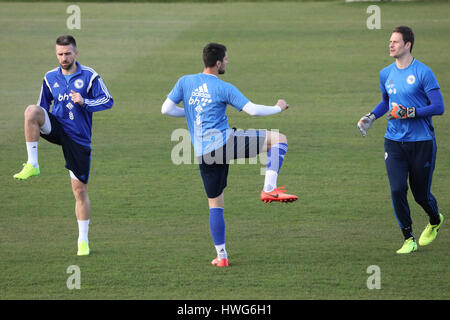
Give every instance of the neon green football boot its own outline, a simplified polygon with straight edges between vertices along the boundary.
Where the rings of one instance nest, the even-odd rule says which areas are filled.
[[[26,163],[28,164],[23,164],[23,169],[18,173],[13,176],[15,179],[24,180],[25,180],[33,176],[36,176],[40,174],[40,171],[39,166],[36,168],[34,168],[32,164],[30,164]]]
[[[429,222],[428,224],[422,233],[420,237],[418,242],[420,246],[424,246],[428,245],[432,242],[434,241],[437,236],[437,234],[444,220],[444,216],[442,214],[438,214],[440,215],[440,223],[436,225],[431,225]]]
[[[89,247],[88,242],[84,241],[80,241],[79,243],[78,241],[78,250],[77,255],[80,256],[88,255],[90,254],[90,250]]]
[[[402,247],[398,250],[397,249],[397,254],[407,254],[417,250],[417,244],[414,238],[412,237],[407,239],[406,239]]]

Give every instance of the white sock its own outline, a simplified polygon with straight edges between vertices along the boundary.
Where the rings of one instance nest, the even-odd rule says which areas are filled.
[[[89,224],[90,220],[76,220],[78,221],[79,233],[78,242],[83,241],[88,242],[88,238]]]
[[[264,191],[266,192],[270,192],[277,188],[277,180],[278,174],[276,171],[270,170],[266,170],[264,186]]]
[[[26,142],[27,151],[28,157],[28,161],[26,163],[34,165],[32,166],[36,168],[38,167],[38,143],[37,141],[35,142]]]
[[[223,245],[216,245],[215,247],[217,252],[217,256],[219,259],[220,260],[224,258],[226,259],[228,257],[227,254],[225,247],[225,244],[221,244]]]

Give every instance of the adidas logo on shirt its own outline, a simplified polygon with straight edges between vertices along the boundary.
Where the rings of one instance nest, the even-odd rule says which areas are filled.
[[[199,87],[192,92],[192,96],[194,97],[209,98],[207,99],[211,98],[211,96],[208,92],[208,89],[206,83],[205,83]]]
[[[211,96],[208,91],[208,89],[206,83],[203,83],[202,85],[195,89],[193,91],[189,100],[189,105],[191,105],[195,106],[195,111],[197,112],[195,120],[196,125],[200,126],[202,122],[201,115],[203,109],[207,104],[212,102]]]

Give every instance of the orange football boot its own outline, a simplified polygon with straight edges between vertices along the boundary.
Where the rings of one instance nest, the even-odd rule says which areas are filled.
[[[228,267],[228,260],[227,258],[223,258],[219,260],[219,259],[217,256],[215,259],[211,261],[211,264],[218,267]]]
[[[298,200],[298,197],[294,195],[287,194],[285,188],[283,187],[279,187],[270,192],[261,191],[261,201],[264,201],[264,203],[275,201],[286,202],[292,202]]]

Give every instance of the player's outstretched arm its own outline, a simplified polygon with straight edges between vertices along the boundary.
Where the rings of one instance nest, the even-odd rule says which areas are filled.
[[[287,102],[285,100],[281,99],[279,99],[277,103],[277,107],[278,105],[282,110],[283,111],[287,110],[289,108],[289,104],[287,104]]]
[[[242,110],[249,114],[253,116],[266,116],[274,114],[279,113],[285,110],[289,107],[285,100],[281,99],[280,99],[275,106],[268,106],[255,104],[251,102],[247,103]]]
[[[184,108],[177,107],[176,105],[171,99],[167,98],[163,104],[161,109],[161,113],[164,115],[167,115],[175,117],[183,117],[185,116],[185,112]]]

